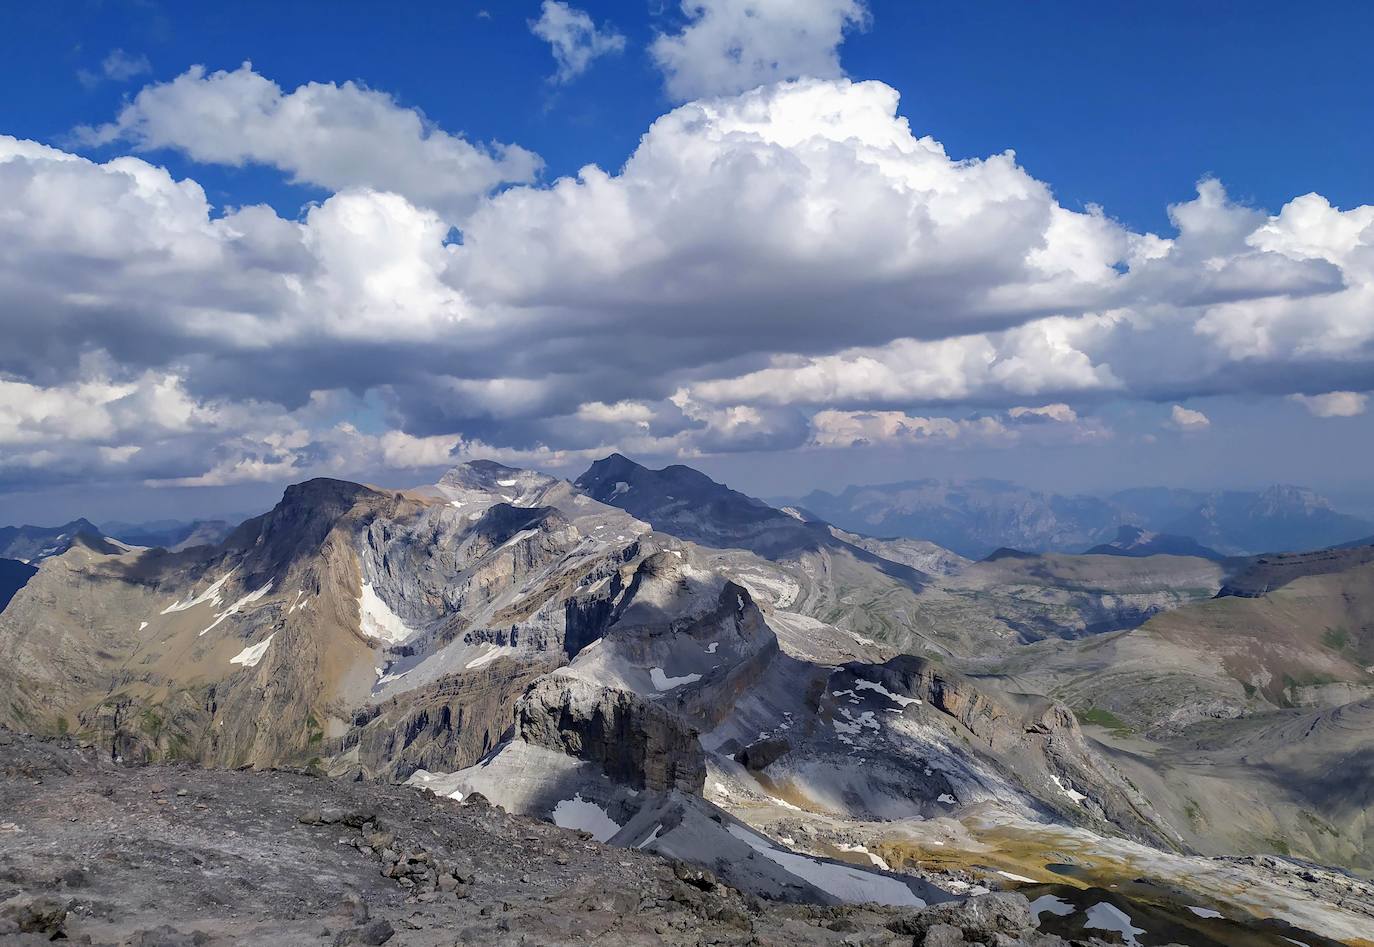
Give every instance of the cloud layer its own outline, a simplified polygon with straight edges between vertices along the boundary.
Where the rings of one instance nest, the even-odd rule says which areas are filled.
[[[833,48],[866,14],[859,3],[792,4],[821,58],[759,54],[787,70],[697,71],[691,88],[732,92],[683,104],[654,122],[619,171],[587,166],[574,176],[537,184],[538,158],[515,145],[477,145],[359,84],[308,84],[287,92],[249,67],[214,74],[198,67],[139,92],[110,124],[85,132],[85,141],[143,152],[96,161],[40,143],[0,138],[0,483],[12,487],[59,478],[112,478],[195,485],[432,466],[483,453],[527,463],[573,463],[613,448],[664,458],[728,451],[1097,443],[1115,436],[1096,406],[1137,401],[1152,424],[1204,435],[1212,423],[1190,400],[1221,394],[1291,397],[1319,417],[1359,415],[1374,378],[1374,207],[1340,210],[1315,193],[1297,197],[1274,214],[1235,203],[1214,179],[1170,210],[1171,233],[1134,233],[1097,208],[1066,208],[1009,153],[962,161],[907,125],[895,90],[881,83],[816,77],[733,91],[798,70],[838,74]],[[215,207],[195,180],[178,180],[149,158],[171,148],[202,164],[266,164],[329,192],[294,220],[263,206]],[[685,32],[668,38],[670,89],[709,36],[737,36],[728,4],[687,4]],[[761,23],[784,9],[757,3]]]

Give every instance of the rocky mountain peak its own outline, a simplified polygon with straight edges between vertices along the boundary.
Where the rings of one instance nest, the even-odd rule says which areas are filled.
[[[491,503],[507,503],[515,506],[528,507],[539,505],[546,495],[563,481],[538,471],[511,467],[489,460],[474,460],[456,466],[445,473],[436,486],[439,493],[457,507],[482,506]]]
[[[1262,491],[1256,504],[1257,511],[1269,515],[1288,513],[1309,514],[1316,510],[1332,510],[1329,500],[1309,488],[1285,484],[1275,484]]]
[[[611,476],[632,475],[642,472],[649,472],[647,468],[618,452],[614,452],[609,455],[593,463],[575,482],[579,486],[601,480]]]
[[[339,521],[364,501],[383,501],[388,495],[361,484],[327,478],[317,478],[286,487],[281,501],[271,511],[242,523],[225,541],[223,548],[252,553],[245,574],[251,578],[280,575],[295,559],[315,553]]]

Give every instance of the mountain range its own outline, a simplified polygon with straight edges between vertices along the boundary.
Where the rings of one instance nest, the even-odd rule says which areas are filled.
[[[1329,502],[1309,489],[1291,486],[1273,486],[1261,491],[1202,491],[1174,488],[1140,488],[1124,490],[1105,497],[1046,493],[998,480],[943,481],[917,480],[896,483],[849,487],[835,494],[817,490],[803,497],[777,500],[849,530],[874,535],[926,539],[970,558],[980,558],[1001,547],[1037,552],[1076,552],[1114,543],[1122,526],[1187,539],[1221,555],[1243,555],[1324,548],[1374,534],[1373,522],[1334,510]]]
[[[162,547],[175,552],[196,545],[212,545],[220,542],[229,535],[235,524],[249,517],[241,516],[231,519],[197,520],[187,521],[168,519],[137,523],[111,521],[100,523],[100,532],[105,536],[133,546]]]
[[[186,761],[209,767],[300,768],[350,781],[401,783],[450,799],[477,799],[707,870],[729,886],[771,900],[919,908],[993,888],[1020,887],[1083,926],[1107,899],[1143,933],[1204,945],[1351,942],[1374,925],[1374,810],[1374,762],[1364,738],[1374,714],[1374,568],[1369,548],[1299,555],[1221,558],[1164,536],[1122,532],[1112,554],[1021,553],[977,561],[924,539],[885,540],[831,523],[811,507],[772,507],[683,466],[653,470],[612,454],[571,482],[483,460],[458,465],[433,484],[397,490],[322,478],[288,487],[279,504],[212,544],[140,549],[83,528],[22,541],[46,553],[0,613],[0,726],[48,735],[69,734],[118,761]]]

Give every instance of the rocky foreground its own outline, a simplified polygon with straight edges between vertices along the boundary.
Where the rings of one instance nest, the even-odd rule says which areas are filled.
[[[1036,947],[1108,943],[1099,940],[1071,941],[1038,932],[1025,897],[1004,892],[918,911],[856,906],[834,907],[767,902],[721,885],[707,872],[637,851],[610,848],[582,834],[514,815],[472,796],[462,803],[401,787],[336,781],[304,773],[212,770],[176,765],[118,766],[90,748],[0,731],[0,941],[19,944],[67,940],[76,943],[171,947],[226,944],[503,945],[811,944]]]

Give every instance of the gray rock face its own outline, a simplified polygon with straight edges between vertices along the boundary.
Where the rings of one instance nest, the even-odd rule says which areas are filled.
[[[427,687],[399,695],[393,702],[372,707],[375,714],[345,740],[347,746],[357,745],[357,762],[367,774],[402,781],[418,769],[443,772],[469,767],[497,745],[515,724],[517,701],[531,683],[554,668],[556,660],[542,661],[497,660],[472,673],[451,675]]]
[[[902,655],[880,665],[849,664],[843,670],[857,679],[874,681],[896,694],[917,699],[955,720],[1022,785],[1032,789],[1042,802],[1074,821],[1105,822],[1124,827],[1160,846],[1175,847],[1178,840],[1167,831],[1149,803],[1121,774],[1088,745],[1072,712],[1062,704],[1041,698],[994,697],[965,677],[918,656]],[[832,687],[854,685],[842,676]]]
[[[675,790],[700,794],[706,774],[704,757],[696,732],[675,715],[634,694],[555,674],[536,683],[521,701],[517,713],[517,734],[524,742],[601,765],[607,776],[635,787],[661,791]]]
[[[1028,900],[1024,896],[1009,892],[1000,892],[971,898],[966,901],[939,904],[899,919],[888,925],[894,932],[922,937],[935,927],[942,925],[956,930],[967,940],[990,942],[997,936],[1017,937],[1034,930],[1037,925]]]

